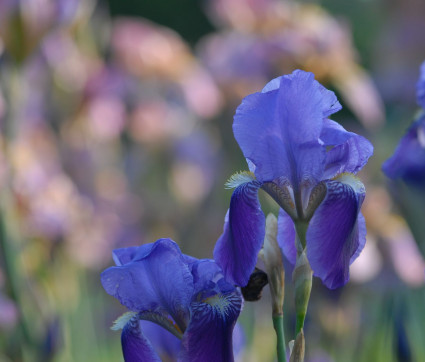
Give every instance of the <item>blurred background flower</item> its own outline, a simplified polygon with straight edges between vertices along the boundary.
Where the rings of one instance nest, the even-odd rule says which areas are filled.
[[[247,167],[231,131],[233,113],[243,97],[258,90],[271,79],[299,68],[315,73],[319,81],[336,92],[345,109],[334,118],[348,130],[367,136],[375,146],[375,154],[360,176],[369,190],[363,207],[369,234],[365,249],[351,269],[351,280],[343,290],[329,291],[316,279],[306,327],[307,360],[368,361],[425,360],[424,331],[424,261],[417,249],[417,234],[407,226],[391,193],[385,188],[381,165],[392,153],[415,113],[415,85],[425,53],[422,36],[425,17],[424,2],[417,0],[384,2],[355,0],[348,4],[333,0],[311,3],[276,0],[232,0],[135,2],[128,0],[1,0],[0,4],[0,361],[115,361],[121,358],[119,335],[109,330],[110,324],[124,309],[101,289],[99,272],[111,264],[111,251],[115,248],[140,245],[166,236],[180,241],[181,251],[199,258],[210,257],[222,229],[231,194],[222,187],[231,173]],[[237,357],[244,361],[272,361],[275,354],[268,290],[256,305],[246,303],[239,319],[244,340]],[[286,299],[287,327],[293,329],[293,297],[289,288]],[[265,213],[278,211],[268,198],[262,201]]]

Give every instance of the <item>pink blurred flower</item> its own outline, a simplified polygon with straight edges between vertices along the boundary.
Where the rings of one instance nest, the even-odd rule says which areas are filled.
[[[154,146],[174,138],[177,138],[189,133],[193,126],[196,120],[185,110],[177,106],[162,100],[158,97],[157,99],[146,101],[141,101],[134,109],[131,115],[131,119],[129,127],[130,135],[136,140],[148,145]]]
[[[102,140],[109,140],[114,139],[119,136],[125,124],[126,110],[121,100],[116,97],[109,97],[105,96],[103,97],[98,97],[92,100],[91,101],[88,106],[88,116],[89,128],[96,137]]]
[[[259,31],[262,29],[274,26],[277,19],[282,19],[283,9],[288,6],[288,3],[279,4],[279,2],[272,0],[209,0],[207,3],[207,13],[213,22],[222,27],[227,27],[229,26],[243,32]]]
[[[425,284],[425,279],[424,275],[425,271],[425,262],[413,237],[406,226],[399,219],[398,222],[393,222],[389,231],[386,236],[390,253],[395,270],[400,278],[406,283],[413,287],[418,287]]]
[[[194,66],[181,77],[180,83],[185,99],[190,110],[194,112],[198,116],[202,118],[210,118],[216,115],[218,111],[222,108],[223,100],[220,93],[211,76],[203,69],[199,66]]]
[[[121,64],[132,73],[142,76],[153,77],[164,77],[170,79],[176,79],[192,60],[189,48],[183,41],[178,34],[170,29],[155,24],[147,20],[137,19],[121,18],[116,21],[112,30],[112,47],[114,55]]]
[[[153,87],[164,88],[179,88],[187,107],[199,117],[206,118],[214,116],[220,109],[222,105],[222,99],[219,91],[213,79],[201,66],[193,55],[189,47],[178,34],[167,28],[152,23],[146,20],[127,19],[123,18],[116,21],[112,34],[112,46],[115,56],[120,64],[131,73],[151,82]]]

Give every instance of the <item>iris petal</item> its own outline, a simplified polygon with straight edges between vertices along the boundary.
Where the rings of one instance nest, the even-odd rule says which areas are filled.
[[[358,230],[358,241],[359,241],[357,249],[351,257],[350,260],[350,266],[354,261],[359,256],[365,245],[366,241],[366,232],[367,234],[366,228],[366,224],[365,219],[361,212],[360,212],[358,216],[357,222]]]
[[[237,291],[224,294],[220,293],[212,296],[202,301],[192,303],[191,308],[191,320],[182,340],[182,350],[178,360],[181,361],[203,361],[207,362],[220,361],[230,362],[233,361],[233,346],[232,348],[233,329],[240,312],[242,304],[241,297]]]
[[[346,172],[353,173],[357,173],[367,162],[373,151],[373,147],[369,141],[363,137],[358,135],[355,135],[344,143],[333,148],[326,155],[326,167],[323,175],[323,179],[334,177],[335,175]]]
[[[213,260],[207,259],[203,259],[193,264],[192,268],[192,272],[194,283],[194,293],[195,295],[202,291],[209,289],[211,285],[215,285],[217,281],[223,278],[223,273],[221,269],[217,263]]]
[[[108,268],[101,275],[101,282],[107,293],[115,297],[126,307],[134,311],[153,311],[171,315],[180,328],[184,330],[189,314],[189,307],[193,291],[193,278],[177,245],[169,239],[160,239],[156,243],[140,246],[137,250],[132,260],[128,263],[121,266]]]
[[[124,358],[125,362],[144,362],[146,361],[161,362],[161,360],[155,351],[153,347],[149,341],[145,338],[140,329],[139,320],[133,319],[127,323],[123,329],[121,336],[122,348]]]
[[[334,92],[330,91],[323,86],[319,83],[318,84],[319,89],[322,94],[323,98],[323,117],[326,118],[342,109],[342,107],[337,98]]]
[[[337,181],[326,181],[327,195],[316,211],[310,222],[307,232],[307,255],[315,275],[321,278],[325,285],[330,289],[334,289],[343,285],[348,281],[350,264],[360,252],[365,242],[365,232],[364,219],[358,216],[365,194],[365,190],[361,182],[349,176],[345,175]]]
[[[154,323],[148,321],[140,320],[140,325],[144,335],[145,335],[154,347],[163,360],[167,361],[175,359],[173,357],[178,355],[180,349],[181,343],[179,339],[168,331],[160,326]]]
[[[425,182],[425,115],[424,115],[412,124],[409,128],[407,132],[402,138],[393,155],[387,160],[383,164],[382,168],[384,172],[389,178],[394,179],[401,178],[405,181],[411,183],[421,185]]]
[[[138,248],[139,247],[129,247],[125,248],[115,249],[112,253],[113,259],[115,263],[117,266],[121,266],[128,263],[132,260],[135,255]]]
[[[289,262],[290,261],[294,266],[296,261],[297,252],[295,244],[295,236],[296,236],[294,223],[290,216],[282,209],[280,209],[278,217],[278,229],[277,240],[280,247],[283,253]]]
[[[244,286],[248,283],[249,277],[256,264],[258,253],[260,250],[264,239],[265,231],[265,217],[262,211],[258,198],[258,190],[261,184],[256,181],[252,181],[241,185],[235,189],[232,195],[229,210],[226,217],[223,233],[217,242],[214,251],[214,258],[218,264],[222,269],[225,276],[229,283]]]
[[[278,94],[277,90],[269,93],[255,93],[244,98],[241,104],[237,109],[234,118],[233,129],[235,137],[239,144],[245,157],[250,162],[250,170],[254,172],[258,180],[263,181],[270,181],[281,175],[288,175],[291,171],[288,163],[282,162],[278,163],[275,161],[286,157],[286,150],[279,131],[280,125],[272,121],[275,117],[275,110],[277,106]]]
[[[330,91],[315,80],[314,86],[318,88],[322,95],[323,99],[323,118],[326,118],[332,114],[337,112],[343,108],[337,99],[337,98],[334,92]],[[276,78],[271,81],[263,88],[262,93],[271,92],[269,91],[275,90],[279,88],[282,76]],[[295,70],[292,74],[284,76],[290,79],[297,77],[301,73],[306,73],[299,70]]]
[[[265,86],[265,93],[257,93],[247,96],[237,110],[234,119],[233,129],[236,138],[247,160],[255,165],[255,175],[259,181],[270,181],[282,177],[289,181],[296,188],[302,181],[309,180],[313,185],[320,177],[324,167],[325,150],[319,142],[324,115],[332,114],[338,107],[333,108],[337,102],[332,92],[327,91],[315,80],[313,74],[301,71],[297,71],[290,75],[278,78],[280,82],[279,88],[275,79],[270,86]]]
[[[351,132],[346,131],[340,124],[332,120],[328,119],[323,119],[323,126],[320,137],[321,140],[325,146],[333,146],[342,144],[345,142],[355,134]]]

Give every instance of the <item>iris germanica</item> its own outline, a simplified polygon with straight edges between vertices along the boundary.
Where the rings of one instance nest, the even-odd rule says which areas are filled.
[[[207,259],[201,260],[182,254],[176,243],[169,239],[161,239],[153,243],[140,246],[114,250],[113,255],[116,266],[109,268],[101,274],[101,281],[107,293],[115,297],[132,312],[122,317],[118,322],[123,329],[121,338],[124,357],[127,362],[150,361],[161,361],[152,344],[144,335],[139,320],[149,320],[163,327],[181,340],[178,361],[233,361],[232,340],[232,332],[242,305],[240,293],[224,279],[220,267],[212,260]]]
[[[336,96],[316,81],[313,74],[298,70],[289,75],[282,76],[269,82],[262,91],[246,96],[234,115],[233,133],[247,161],[250,172],[238,174],[229,181],[229,186],[236,187],[233,193],[223,232],[215,247],[214,257],[223,270],[227,280],[241,286],[246,285],[255,266],[258,253],[262,247],[265,231],[265,219],[258,197],[258,189],[264,189],[280,205],[278,241],[285,255],[294,264],[297,253],[295,241],[296,231],[300,237],[315,275],[321,278],[327,287],[336,288],[345,284],[349,277],[349,266],[364,248],[366,231],[365,222],[360,210],[365,194],[365,187],[354,175],[364,166],[373,152],[372,144],[363,137],[345,130],[342,126],[327,118],[342,108]]]
[[[422,110],[419,116],[409,128],[401,140],[393,155],[384,163],[382,168],[384,172],[389,178],[394,179],[400,178],[410,184],[421,185],[425,185],[425,62],[421,65],[420,77],[417,86],[417,103],[421,106]]]

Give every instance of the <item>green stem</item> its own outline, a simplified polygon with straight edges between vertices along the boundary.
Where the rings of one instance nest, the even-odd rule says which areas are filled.
[[[286,348],[284,332],[283,315],[281,314],[277,314],[279,315],[273,315],[273,325],[276,332],[277,338],[277,352],[278,362],[286,362]]]
[[[307,221],[297,220],[295,224],[296,233],[298,237],[297,241],[299,242],[297,246],[297,251],[299,255],[306,247],[306,235],[309,223]],[[302,249],[299,248],[299,245],[301,245]]]

